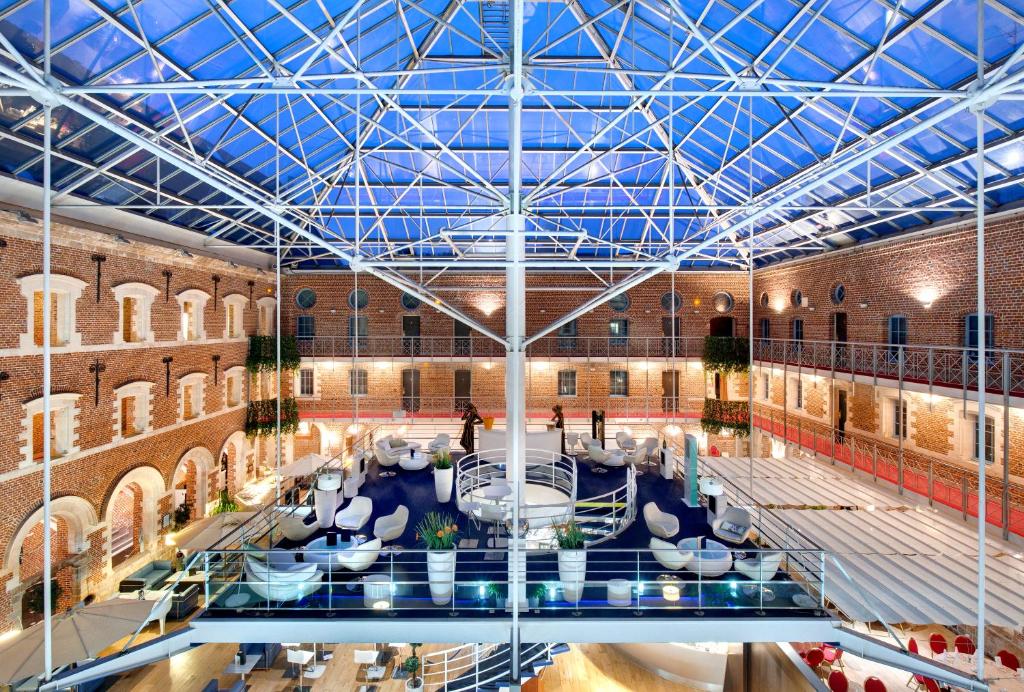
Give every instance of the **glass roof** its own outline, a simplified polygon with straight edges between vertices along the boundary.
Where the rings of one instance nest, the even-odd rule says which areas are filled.
[[[0,166],[10,177],[41,181],[43,127],[53,133],[55,205],[80,203],[82,199],[126,209],[273,254],[275,220],[281,230],[284,264],[307,269],[344,265],[351,256],[378,262],[469,262],[501,257],[510,206],[521,196],[527,226],[529,258],[637,266],[670,258],[684,268],[746,267],[751,245],[758,265],[847,246],[972,213],[976,205],[978,103],[983,107],[985,205],[992,212],[1022,200],[1024,113],[1024,0],[987,1],[983,18],[984,85],[978,89],[978,6],[969,0],[551,0],[522,3],[522,68],[516,60],[516,9],[503,0],[127,0],[52,0],[52,82],[62,95],[47,125],[39,101],[44,42],[43,0],[0,1]],[[510,89],[520,75],[524,96]]]

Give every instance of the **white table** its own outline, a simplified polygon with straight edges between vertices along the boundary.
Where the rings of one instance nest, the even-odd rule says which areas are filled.
[[[227,675],[240,675],[244,683],[246,675],[251,673],[258,663],[260,657],[256,655],[247,655],[245,663],[239,664],[233,661],[225,668],[224,673]]]

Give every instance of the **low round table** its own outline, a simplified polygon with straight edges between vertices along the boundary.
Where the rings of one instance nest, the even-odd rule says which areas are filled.
[[[403,470],[410,471],[416,471],[421,470],[430,465],[430,458],[428,455],[418,452],[414,452],[410,457],[402,457],[399,461],[399,465]]]
[[[685,569],[703,577],[716,577],[726,573],[731,569],[733,560],[731,551],[723,544],[717,541],[700,537],[683,538],[677,543],[677,547],[681,552],[692,551],[694,557],[686,564]]]
[[[339,537],[335,545],[328,545],[328,537],[324,535],[309,542],[302,549],[304,561],[308,563],[316,563],[324,572],[341,569],[340,558],[340,553],[360,543],[357,537],[349,541],[344,540]]]
[[[225,599],[224,605],[229,608],[240,608],[249,604],[251,600],[251,596],[248,593],[238,593],[232,594]]]

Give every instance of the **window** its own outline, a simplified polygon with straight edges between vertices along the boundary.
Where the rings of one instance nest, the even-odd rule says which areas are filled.
[[[990,464],[994,462],[995,456],[995,427],[994,418],[985,416],[985,447],[984,451],[986,463]],[[972,443],[970,455],[972,459],[977,460],[979,439],[978,418],[977,414],[971,414],[969,417],[970,425],[972,432]]]
[[[790,296],[791,305],[794,307],[803,307],[803,297],[801,289],[793,289]]]
[[[207,293],[197,289],[191,289],[179,293],[176,297],[180,305],[181,315],[180,327],[178,335],[178,341],[192,341],[205,339],[204,312],[206,304],[210,297]]]
[[[611,370],[609,373],[609,396],[624,397],[628,396],[628,371],[624,370]]]
[[[898,354],[901,346],[906,346],[908,337],[908,328],[907,317],[900,315],[893,315],[888,318],[888,335],[889,353],[894,359]]]
[[[761,318],[759,322],[759,332],[760,338],[765,339],[765,340],[770,339],[770,330],[771,323],[769,318]]]
[[[576,370],[562,370],[558,372],[558,396],[563,397],[574,397],[577,395]]]
[[[769,296],[767,292],[761,292],[759,299],[760,306],[763,308],[767,308],[769,305]]]
[[[368,345],[366,339],[369,333],[368,322],[368,317],[362,316],[349,316],[349,329],[350,341],[354,348],[357,343],[360,347],[364,348]]]
[[[831,288],[830,295],[831,302],[835,305],[840,305],[844,302],[846,295],[845,286],[841,283],[837,283]]]
[[[315,376],[314,369],[310,367],[301,367],[298,373],[298,395],[302,397],[310,397],[314,396],[315,388],[314,384],[315,380]]]
[[[350,308],[362,310],[368,306],[369,300],[369,296],[365,289],[360,288],[358,289],[353,289],[348,296],[348,303]]]
[[[401,297],[401,304],[403,308],[409,311],[415,311],[421,304],[420,299],[413,295],[408,293],[403,293]]]
[[[368,394],[368,372],[364,369],[357,368],[350,370],[349,374],[350,386],[349,390],[351,396],[364,396]]]
[[[662,309],[671,312],[675,312],[680,309],[682,302],[682,297],[680,293],[676,292],[667,292],[661,296],[660,300]]]
[[[184,376],[179,379],[179,420],[183,421],[192,419],[203,415],[204,389],[206,373],[196,372]]]
[[[559,327],[558,332],[558,349],[573,350],[577,347],[578,321],[575,319]]]
[[[804,338],[804,324],[803,319],[798,318],[791,321],[791,336],[792,340],[798,343],[802,342]]]
[[[244,311],[248,303],[248,298],[240,294],[229,294],[222,299],[225,307],[225,324],[224,339],[237,339],[246,337],[244,327]]]
[[[256,300],[257,308],[257,334],[264,336],[272,335],[275,333],[276,313],[276,299],[270,296],[265,296]]]
[[[616,312],[624,312],[629,309],[631,302],[627,293],[621,293],[608,300],[608,304],[611,309]]]
[[[622,346],[628,344],[629,327],[629,323],[627,319],[614,319],[609,321],[609,345]]]
[[[794,400],[794,407],[801,410],[804,408],[804,400],[803,383],[802,378],[798,376],[793,380]]]
[[[159,293],[159,289],[140,283],[124,283],[112,289],[119,308],[118,330],[113,333],[113,343],[148,343],[155,340],[151,327],[151,308],[154,300]]]
[[[78,422],[78,400],[80,395],[72,393],[51,394],[51,419],[50,434],[51,458],[63,457],[78,451],[76,429]],[[44,428],[43,423],[43,399],[41,397],[24,404],[25,416],[23,420],[23,431],[21,439],[23,443],[23,466],[34,464],[43,459]]]
[[[977,349],[978,345],[978,317],[977,313],[970,313],[965,318],[965,339],[964,343],[965,347]],[[985,348],[993,348],[995,342],[994,337],[994,314],[985,314]]]
[[[296,304],[300,309],[307,310],[313,307],[317,301],[317,294],[310,288],[302,288],[297,292],[295,299]]]
[[[44,309],[43,274],[35,274],[18,279],[19,288],[22,295],[26,300],[26,331],[19,337],[19,347],[24,350],[35,350],[43,346],[43,337],[44,315],[48,312],[51,326],[50,345],[76,347],[81,346],[81,334],[77,331],[75,314],[76,302],[87,284],[73,277],[60,275],[51,275],[51,301],[48,311]]]
[[[713,306],[716,312],[723,314],[730,312],[734,306],[734,298],[729,292],[721,291],[715,294],[712,299]]]
[[[225,370],[224,376],[225,396],[226,407],[232,407],[242,404],[243,387],[245,372],[244,366],[235,366]]]
[[[468,369],[456,369],[454,373],[453,392],[454,390],[454,405],[455,411],[462,413],[466,411],[471,403],[472,393],[472,371]]]
[[[894,438],[900,438],[907,439],[908,415],[908,404],[906,400],[893,399],[890,404],[891,424],[890,436]]]
[[[315,335],[315,318],[311,315],[299,315],[297,319],[297,338],[313,338]]]
[[[770,376],[767,372],[762,375],[762,399],[766,400],[770,400]]]
[[[130,437],[150,430],[151,412],[151,389],[154,383],[142,381],[138,381],[123,385],[114,390],[115,402],[114,439]]]

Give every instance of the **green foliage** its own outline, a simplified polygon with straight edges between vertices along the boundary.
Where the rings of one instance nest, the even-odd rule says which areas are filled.
[[[226,489],[222,489],[219,494],[218,502],[211,512],[211,515],[214,515],[227,512],[236,512],[240,509],[237,504],[229,498],[228,492]]]
[[[423,644],[417,643],[411,643],[412,654],[403,661],[402,667],[410,676],[412,678],[412,682],[417,683],[421,682],[419,679],[419,673],[421,661],[417,654],[417,648]]]
[[[442,450],[434,454],[434,459],[433,461],[435,469],[444,470],[452,468],[452,461],[450,451],[446,450]]]
[[[28,588],[25,593],[23,598],[27,609],[30,613],[37,614],[42,614],[44,611],[44,591],[42,582],[38,582]],[[56,612],[58,601],[62,593],[62,590],[59,583],[55,578],[50,581],[51,612]]]
[[[574,520],[571,520],[563,525],[557,525],[554,527],[555,537],[560,549],[583,549],[585,540],[584,534]]]
[[[736,372],[748,372],[750,363],[749,358],[749,340],[742,337],[730,337],[706,336],[704,342],[702,361],[705,371],[712,371],[725,373]]]
[[[245,426],[245,435],[250,438],[261,436],[273,436],[276,432],[277,399],[272,399],[250,401],[248,405]],[[282,435],[291,434],[297,431],[299,420],[297,404],[294,398],[283,398],[281,404],[281,429]]]
[[[504,583],[499,583],[491,582],[487,584],[486,591],[487,595],[497,598],[502,599],[506,597],[507,589],[507,585]]]
[[[174,510],[173,521],[175,531],[179,530],[189,523],[191,516],[191,508],[187,503],[183,503]]]
[[[710,398],[705,400],[701,422],[701,427],[704,432],[711,434],[719,434],[724,430],[730,430],[734,434],[740,437],[747,437],[750,433],[749,409],[747,401],[728,401]]]
[[[428,550],[453,550],[458,540],[458,527],[450,514],[442,514],[435,512],[428,512],[419,523],[416,528],[416,538],[422,541]]]
[[[250,373],[277,371],[276,336],[249,336],[249,346],[245,366]],[[281,336],[281,368],[285,371],[295,370],[300,366],[300,359],[296,338],[292,336]]]

